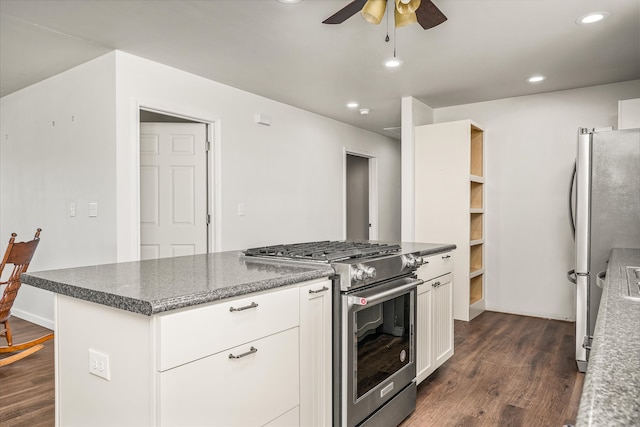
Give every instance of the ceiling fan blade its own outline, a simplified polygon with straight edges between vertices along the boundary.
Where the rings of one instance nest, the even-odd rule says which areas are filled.
[[[422,0],[420,5],[416,11],[416,15],[418,23],[426,30],[434,27],[446,21],[447,17],[438,9],[432,1],[428,0]]]
[[[342,23],[362,9],[367,0],[354,0],[346,6],[322,22],[325,24],[338,24]]]

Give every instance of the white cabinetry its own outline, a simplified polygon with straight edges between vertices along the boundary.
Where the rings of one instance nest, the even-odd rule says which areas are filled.
[[[160,349],[158,382],[159,392],[159,418],[161,426],[206,425],[211,423],[228,426],[261,426],[279,417],[299,404],[299,288],[281,290],[159,316],[157,323]]]
[[[209,425],[232,426],[262,426],[284,414],[298,405],[299,369],[297,353],[298,347],[298,326],[221,352],[160,373],[158,377],[160,421],[160,426],[202,426]]]
[[[251,426],[329,426],[331,417],[331,282],[325,278],[300,284],[159,314],[149,317],[56,294],[56,376],[59,383],[56,398],[57,425],[181,426],[190,425]],[[87,356],[89,348],[109,356],[111,375],[109,381],[88,373]]]
[[[418,271],[418,278],[425,282],[418,286],[417,309],[417,337],[416,342],[417,352],[417,384],[421,382],[453,355],[454,348],[453,341],[453,324],[452,291],[453,287],[452,274],[454,262],[451,253],[444,253],[425,258],[425,263]]]
[[[300,286],[300,426],[324,426],[331,425],[332,417],[332,316],[332,303],[331,282],[324,281]]]
[[[455,283],[453,289],[454,318],[468,321],[484,311],[485,304],[484,261],[485,257],[484,160],[484,131],[479,125],[469,120],[419,126],[415,127],[415,241],[436,241],[456,244]]]

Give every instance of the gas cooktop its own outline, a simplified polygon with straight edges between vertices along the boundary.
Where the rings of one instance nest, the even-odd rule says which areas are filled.
[[[396,244],[350,241],[319,241],[315,242],[277,245],[247,249],[243,252],[245,256],[267,258],[273,258],[331,263],[349,259],[382,256],[395,253],[400,251],[401,247]]]

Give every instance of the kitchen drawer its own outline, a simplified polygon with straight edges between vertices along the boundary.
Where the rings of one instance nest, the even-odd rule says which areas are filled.
[[[230,299],[217,303],[159,316],[157,325],[158,343],[158,370],[163,371],[218,352],[299,325],[299,289],[295,287],[286,289],[253,295],[237,299]]]
[[[284,331],[157,374],[159,387],[159,400],[158,409],[161,426],[260,426],[274,421],[299,404],[299,362],[298,358],[299,328],[295,327]],[[230,358],[230,355],[243,356],[239,358]]]
[[[418,269],[418,278],[426,281],[452,272],[454,265],[454,258],[451,251],[426,257],[424,257],[425,263]]]

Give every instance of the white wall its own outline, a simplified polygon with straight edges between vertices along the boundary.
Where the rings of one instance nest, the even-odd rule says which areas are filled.
[[[215,239],[219,250],[229,250],[274,243],[343,238],[343,166],[344,148],[366,152],[378,158],[379,190],[379,240],[398,240],[400,235],[400,145],[395,140],[166,66],[121,52],[116,52],[117,63],[118,217],[119,260],[136,259],[131,239],[136,221],[133,217],[136,187],[130,184],[136,181],[137,166],[129,161],[136,155],[136,105],[141,104],[154,106],[217,122],[216,145],[221,157],[218,180],[220,196],[216,212],[220,226]],[[257,112],[271,117],[271,126],[257,125],[253,120]],[[245,205],[245,216],[237,216],[238,203]]]
[[[0,189],[2,202],[0,206],[0,249],[3,254],[11,233],[16,231],[19,241],[30,240],[38,227],[42,228],[41,241],[29,269],[33,271],[110,262],[115,261],[116,240],[115,235],[115,111],[113,55],[107,55],[0,99]],[[16,315],[49,327],[53,326],[53,297],[51,293],[27,286],[22,286],[12,311]],[[88,202],[98,202],[98,218],[88,218]],[[76,217],[70,217],[68,210],[70,202],[76,203]]]
[[[216,177],[217,249],[228,250],[260,245],[309,240],[339,239],[343,237],[343,169],[344,147],[353,151],[370,153],[378,158],[379,192],[379,239],[398,240],[400,235],[400,144],[395,140],[150,61],[116,51],[1,99],[0,187],[2,191],[0,210],[0,238],[7,241],[11,232],[18,232],[20,238],[30,238],[38,227],[43,228],[41,245],[30,268],[33,271],[137,259],[138,107],[143,105],[215,122]],[[14,306],[14,314],[52,328],[53,301],[47,292],[24,286]],[[255,113],[270,115],[271,127],[254,124]],[[88,201],[99,202],[99,218],[88,218]],[[68,217],[68,205],[72,200],[77,203],[77,217]],[[237,204],[245,203],[246,216],[237,216]]]
[[[415,166],[414,157],[414,130],[415,126],[430,124],[434,123],[433,109],[429,106],[412,97],[403,97],[401,101],[401,140],[402,184],[401,196],[402,194],[401,207],[401,237],[402,241],[410,242],[414,241],[415,223],[415,200],[414,196],[415,192],[414,171]]]
[[[489,310],[571,320],[575,318],[574,286],[566,279],[566,274],[573,266],[573,242],[569,226],[568,205],[569,180],[576,151],[578,127],[616,127],[618,100],[640,96],[640,80],[628,82],[443,108],[434,109],[435,123],[469,118],[478,122],[485,128],[486,204],[486,265],[486,305]]]
[[[636,98],[634,99],[628,99],[620,100],[618,104],[618,129],[640,128],[640,98]]]

